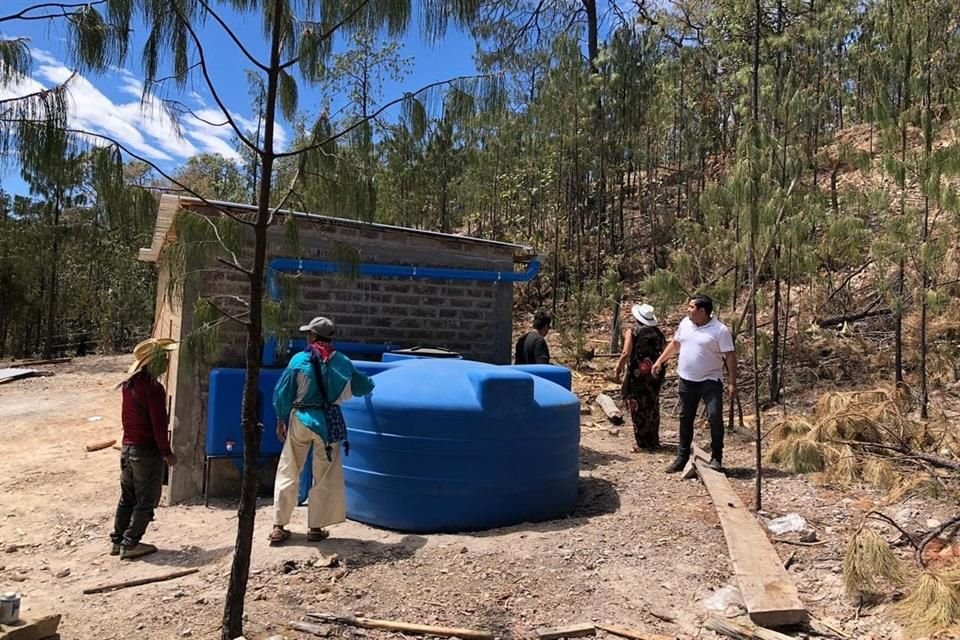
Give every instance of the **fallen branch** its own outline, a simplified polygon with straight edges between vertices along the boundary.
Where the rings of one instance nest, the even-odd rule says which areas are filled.
[[[467,640],[492,640],[495,636],[490,632],[460,628],[443,627],[357,617],[351,616],[343,616],[325,613],[307,613],[307,617],[325,622],[335,623],[369,629],[376,629],[414,634],[461,638]]]
[[[35,366],[67,363],[72,361],[72,357],[65,357],[61,358],[46,359],[34,360],[30,360],[16,363],[17,367]]]
[[[624,423],[623,414],[612,399],[607,395],[602,393],[597,396],[595,401],[601,408],[609,420],[616,425],[620,425]]]
[[[200,572],[198,568],[192,568],[173,572],[156,576],[103,585],[86,589],[81,592],[86,595],[101,593],[158,582],[166,581],[193,574]]]
[[[926,567],[923,557],[923,551],[928,544],[949,528],[960,523],[960,516],[957,516],[937,527],[932,530],[925,536],[917,547],[916,552],[916,558],[919,565],[924,568]]]
[[[670,640],[670,637],[661,635],[644,633],[615,625],[598,624],[596,627],[610,634],[633,640]]]
[[[906,457],[925,461],[936,467],[945,468],[960,471],[960,462],[955,461],[933,454],[915,451],[901,446],[878,443],[863,442],[861,441],[833,440],[832,442],[865,448],[875,448],[897,452]]]
[[[892,314],[891,310],[887,308],[881,308],[879,309],[869,309],[858,312],[837,316],[827,318],[815,321],[815,323],[818,327],[823,328],[839,325],[849,322],[853,322],[873,317],[877,317]]]
[[[537,636],[538,640],[559,640],[563,638],[570,638],[592,636],[596,635],[596,627],[591,623],[579,623],[581,624],[570,625],[563,627],[551,629],[537,629]]]
[[[93,452],[111,447],[116,443],[116,439],[111,440],[103,441],[86,445],[85,448],[87,452]]]
[[[752,628],[727,620],[722,620],[711,616],[707,621],[703,627],[707,629],[736,640],[795,640],[793,637],[768,629],[761,627]]]
[[[827,543],[824,541],[818,541],[810,542],[796,541],[782,538],[778,538],[774,537],[773,541],[780,543],[788,544],[798,546],[812,547],[816,546],[820,546]]]

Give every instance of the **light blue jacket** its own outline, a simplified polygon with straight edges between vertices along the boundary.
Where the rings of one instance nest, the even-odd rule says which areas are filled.
[[[320,436],[329,445],[329,435],[323,411],[320,407],[309,406],[294,408],[294,404],[316,405],[325,402],[336,405],[353,396],[365,396],[372,392],[374,384],[370,377],[357,372],[349,358],[339,352],[335,352],[327,363],[321,364],[327,396],[322,398],[310,360],[310,353],[301,352],[293,356],[274,389],[273,402],[277,417],[287,421],[292,411],[297,411],[296,416],[302,424]]]

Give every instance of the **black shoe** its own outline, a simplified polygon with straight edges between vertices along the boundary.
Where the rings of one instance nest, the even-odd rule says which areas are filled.
[[[709,468],[715,471],[723,473],[724,470],[722,464],[719,460],[715,459],[711,459],[709,463]]]
[[[669,466],[664,471],[669,474],[677,473],[683,470],[687,464],[687,460],[681,459],[683,458],[678,458]]]
[[[142,557],[157,552],[157,547],[153,545],[141,542],[132,547],[122,546],[120,553],[120,560],[130,560]]]

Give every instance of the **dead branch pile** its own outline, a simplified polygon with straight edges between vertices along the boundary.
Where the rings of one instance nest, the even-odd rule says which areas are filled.
[[[767,455],[768,461],[794,473],[823,472],[822,480],[845,487],[861,480],[891,494],[891,499],[898,499],[909,493],[927,489],[938,491],[949,478],[942,478],[937,469],[959,469],[957,440],[946,417],[942,413],[922,422],[912,411],[912,401],[908,392],[878,388],[851,392],[829,392],[821,396],[811,417],[795,416],[783,419],[772,428],[770,435],[772,443]]]

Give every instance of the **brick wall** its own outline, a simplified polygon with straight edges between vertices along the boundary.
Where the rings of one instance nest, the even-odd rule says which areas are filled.
[[[351,277],[341,274],[303,274],[297,275],[299,292],[298,306],[304,321],[319,314],[331,317],[338,326],[338,337],[345,341],[397,344],[404,347],[425,346],[452,349],[471,359],[502,364],[511,362],[512,284],[506,283],[382,277]],[[278,226],[270,229],[268,245],[268,259],[283,257],[326,260],[334,260],[337,254],[336,245],[347,246],[356,251],[359,262],[504,271],[513,271],[513,247],[436,235],[422,235],[405,229],[360,226],[348,221],[339,223],[323,221],[300,221],[300,255],[289,255],[284,249],[283,229]],[[247,283],[243,274],[225,271],[204,279],[201,294],[246,297]],[[224,364],[240,364],[243,359],[244,336],[240,327],[232,327],[224,357]],[[225,301],[223,305],[232,310],[242,309]]]

